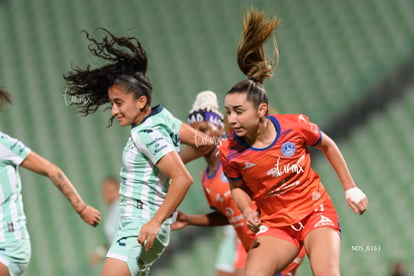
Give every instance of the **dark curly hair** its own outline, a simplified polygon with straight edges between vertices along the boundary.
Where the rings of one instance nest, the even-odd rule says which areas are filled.
[[[108,90],[112,85],[122,85],[127,93],[134,93],[135,99],[143,95],[147,97],[147,106],[151,105],[152,85],[146,74],[148,61],[146,53],[138,39],[133,37],[117,37],[107,30],[103,28],[99,28],[104,34],[102,41],[98,41],[92,37],[88,32],[82,31],[91,43],[88,47],[91,54],[104,60],[110,62],[102,67],[91,69],[90,64],[84,70],[78,67],[72,67],[72,71],[63,76],[68,85],[65,92],[65,97],[74,97],[78,99],[77,101],[71,101],[71,105],[76,105],[80,113],[86,116],[97,111],[100,106],[109,103]],[[108,124],[111,125],[113,117]]]
[[[268,98],[265,90],[263,86],[264,79],[272,77],[273,71],[278,65],[279,54],[275,39],[273,40],[275,48],[273,54],[273,59],[269,61],[264,52],[264,45],[272,35],[275,30],[280,24],[280,20],[275,17],[268,18],[264,12],[260,12],[254,9],[246,11],[243,21],[243,32],[237,50],[237,60],[240,70],[246,75],[248,79],[236,83],[226,94],[237,93],[247,93],[247,99],[252,102],[257,108],[261,102],[268,104]]]

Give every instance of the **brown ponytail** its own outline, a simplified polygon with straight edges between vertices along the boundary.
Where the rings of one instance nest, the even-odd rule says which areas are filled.
[[[248,79],[254,80],[262,84],[265,78],[272,78],[273,70],[277,67],[279,56],[278,49],[275,44],[273,55],[273,60],[269,61],[267,57],[265,56],[264,45],[272,35],[274,30],[279,26],[280,20],[275,17],[268,18],[264,12],[260,12],[254,9],[247,11],[243,19],[243,32],[237,50],[237,60],[240,70],[246,75]],[[273,39],[274,45],[276,40]]]
[[[268,98],[265,90],[263,86],[264,79],[272,77],[273,71],[278,66],[279,56],[275,38],[273,41],[274,45],[273,58],[271,61],[265,56],[264,45],[273,34],[273,31],[280,25],[280,20],[275,17],[268,18],[264,12],[260,12],[254,9],[246,11],[243,21],[243,32],[237,50],[237,60],[240,70],[247,76],[248,80],[241,81],[237,83],[229,90],[227,94],[236,93],[247,93],[247,100],[252,101],[256,108],[262,103],[268,104]]]

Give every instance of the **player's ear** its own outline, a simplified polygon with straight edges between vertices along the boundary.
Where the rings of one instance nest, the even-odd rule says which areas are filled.
[[[143,95],[139,97],[136,102],[137,103],[137,107],[141,110],[146,106],[147,102],[147,100],[148,100],[146,96]]]
[[[261,118],[265,117],[267,115],[268,109],[268,105],[265,103],[260,103],[258,107],[258,116]]]

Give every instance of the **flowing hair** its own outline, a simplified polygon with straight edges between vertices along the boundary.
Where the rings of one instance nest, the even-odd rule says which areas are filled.
[[[256,108],[260,103],[264,103],[268,104],[268,99],[263,84],[264,79],[271,78],[273,74],[273,70],[277,67],[279,60],[279,54],[276,42],[273,33],[280,24],[280,20],[275,17],[268,17],[264,12],[260,12],[254,9],[249,9],[246,13],[243,19],[243,32],[237,50],[237,60],[239,68],[248,79],[239,82],[230,89],[227,94],[234,93],[247,93],[247,99],[253,102]],[[273,37],[274,48],[273,52],[272,59],[268,59],[265,53],[264,46],[271,37]]]
[[[10,103],[12,102],[11,97],[11,95],[7,92],[3,90],[0,89],[0,112],[4,104]]]
[[[112,85],[122,85],[125,90],[129,93],[134,93],[135,99],[143,95],[147,97],[147,106],[151,105],[152,85],[146,74],[148,58],[146,53],[138,39],[133,37],[117,37],[107,30],[103,28],[98,28],[105,34],[101,42],[93,38],[88,32],[82,31],[91,43],[88,47],[91,54],[108,62],[106,65],[93,69],[89,65],[84,69],[72,66],[72,70],[63,76],[68,85],[65,92],[65,97],[75,97],[77,101],[71,101],[71,105],[77,105],[79,112],[85,116],[97,111],[100,106],[109,103],[108,90]],[[108,124],[111,125],[113,117]]]

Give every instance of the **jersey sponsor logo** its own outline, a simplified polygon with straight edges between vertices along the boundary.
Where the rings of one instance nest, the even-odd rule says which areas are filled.
[[[277,177],[282,175],[281,171],[280,173],[279,171],[277,167],[277,166],[273,168],[268,171],[266,175],[271,175],[273,177]]]
[[[257,235],[258,234],[264,233],[264,232],[268,231],[269,227],[268,229],[268,226],[262,225],[259,227],[259,231],[255,234]]]
[[[332,222],[332,220],[325,216],[321,215],[320,216],[321,218],[319,222],[317,222],[314,226],[315,228],[319,227],[332,226],[336,225]]]
[[[278,157],[277,161],[274,167],[267,172],[267,175],[272,175],[270,176],[276,177],[280,176],[285,173],[289,174],[293,173],[297,173],[297,174],[305,172],[303,168],[300,164],[305,157],[305,154],[298,159],[296,163],[292,164],[286,164],[282,166],[280,163],[280,157]]]
[[[283,156],[288,157],[290,157],[294,155],[296,151],[296,147],[294,143],[290,142],[286,142],[282,145],[281,150],[281,152]]]
[[[156,147],[154,151],[154,154],[156,154],[161,151],[168,147],[168,145],[165,145],[165,144],[161,146],[158,144],[155,145]]]
[[[292,183],[288,184],[287,185],[285,180],[282,180],[281,184],[277,188],[273,189],[268,192],[262,197],[267,198],[273,197],[278,195],[282,195],[286,193],[288,189],[297,186],[298,186],[302,183],[299,181],[295,181]]]
[[[256,164],[249,162],[245,162],[244,170],[245,169],[246,169],[250,168],[254,166],[256,166]]]
[[[163,137],[158,137],[156,138],[150,142],[146,144],[147,149],[148,148],[154,144],[160,141],[161,140],[163,140]]]

